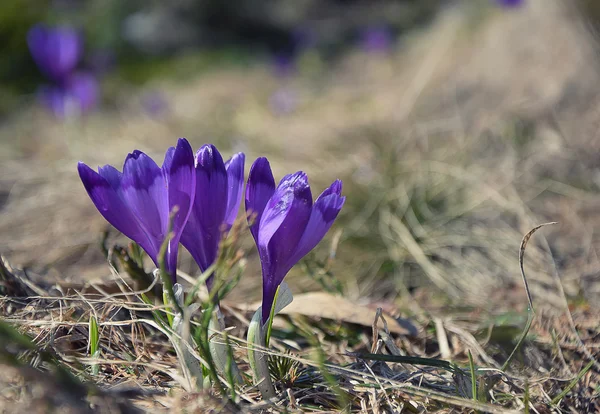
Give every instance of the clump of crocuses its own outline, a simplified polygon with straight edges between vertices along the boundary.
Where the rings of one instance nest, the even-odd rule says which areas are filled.
[[[83,55],[83,40],[78,31],[71,27],[66,26],[50,27],[43,25],[36,25],[28,31],[27,42],[33,59],[41,71],[50,83],[40,87],[38,93],[41,103],[45,106],[58,118],[65,118],[87,113],[97,105],[99,90],[98,83],[95,77],[91,72],[76,69]]]
[[[136,150],[126,157],[122,172],[109,165],[99,167],[97,173],[81,161],[77,167],[84,186],[99,212],[116,228],[141,246],[159,268],[163,259],[168,277],[164,283],[175,283],[179,241],[184,245],[204,273],[217,259],[220,240],[231,228],[236,218],[243,190],[245,156],[240,152],[225,162],[215,145],[204,145],[194,154],[187,140],[180,138],[176,146],[168,149],[161,168],[144,152]],[[251,166],[245,193],[245,206],[251,233],[257,245],[262,268],[263,295],[262,304],[253,317],[248,334],[250,363],[256,383],[265,399],[276,395],[270,379],[266,354],[254,348],[268,345],[267,332],[271,322],[271,316],[291,301],[291,293],[283,281],[290,269],[318,244],[333,224],[344,204],[341,180],[336,180],[313,201],[307,175],[301,171],[287,175],[276,185],[268,160],[260,157]],[[236,372],[235,363],[229,361],[225,350],[211,343],[210,352],[220,372]],[[206,280],[209,291],[213,285],[212,276]],[[242,377],[235,373],[236,381],[242,381]],[[226,327],[219,324],[218,329],[222,330]],[[165,242],[167,247],[162,258]]]

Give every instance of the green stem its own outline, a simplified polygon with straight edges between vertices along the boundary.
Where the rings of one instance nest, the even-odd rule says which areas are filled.
[[[281,284],[277,289],[275,294],[273,303],[270,312],[269,318],[267,322],[266,329],[265,346],[268,347],[269,345],[271,335],[272,331],[272,327],[275,314],[276,307],[277,301],[279,295]]]
[[[477,381],[475,371],[475,367],[472,355],[470,350],[468,350],[468,354],[470,373],[471,377],[472,399],[477,402],[478,402],[477,393]]]
[[[209,307],[203,310],[202,317],[202,322],[200,328],[200,340],[198,341],[198,345],[201,350],[207,365],[206,367],[209,372],[209,375],[212,380],[215,387],[217,388],[221,395],[226,395],[217,373],[217,368],[212,356],[209,344],[209,329],[213,308],[209,304]]]
[[[276,392],[270,377],[270,372],[268,366],[268,354],[254,347],[265,347],[265,341],[266,333],[262,325],[262,309],[260,306],[251,320],[248,332],[248,341],[249,345],[248,355],[249,361],[253,374],[255,384],[258,388],[264,400],[269,400],[276,397]]]
[[[231,347],[227,341],[226,336],[223,332],[225,328],[224,320],[219,306],[215,305],[214,312],[208,327],[209,337],[209,350],[215,365],[220,372],[229,377],[231,377],[232,386],[235,384],[242,384],[243,380],[238,367],[234,360],[230,357],[231,351]]]
[[[175,234],[172,233],[173,221],[178,209],[176,205],[171,212],[169,219],[168,232],[160,248],[158,256],[159,271],[163,282],[163,289],[166,291],[170,301],[177,313],[183,315],[183,310],[177,301],[173,289],[173,284],[171,278],[166,268],[166,255],[169,243]]]
[[[594,360],[591,360],[581,371],[576,378],[572,380],[566,388],[558,395],[552,399],[551,403],[555,405],[560,402],[561,399],[564,398],[593,366],[595,362]]]

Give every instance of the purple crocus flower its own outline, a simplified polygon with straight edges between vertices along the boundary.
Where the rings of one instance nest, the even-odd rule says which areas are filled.
[[[143,110],[150,116],[154,118],[160,118],[168,114],[169,110],[169,106],[167,101],[163,93],[159,91],[149,91],[144,94],[141,98],[141,105]]]
[[[51,80],[60,83],[73,72],[82,55],[82,41],[81,37],[77,31],[70,27],[64,26],[52,28],[42,25],[37,25],[30,29],[27,35],[27,41],[32,57],[42,72]]]
[[[85,188],[96,207],[106,220],[122,233],[139,244],[158,266],[158,256],[160,248],[168,233],[170,215],[174,208],[179,207],[175,215],[172,228],[173,236],[169,242],[166,257],[166,267],[173,281],[176,282],[176,271],[179,240],[189,216],[194,199],[196,175],[194,171],[194,156],[192,148],[186,139],[180,137],[176,147],[172,147],[167,150],[163,164],[161,169],[148,155],[136,149],[126,157],[122,173],[110,165],[99,167],[97,173],[82,162],[78,162],[78,171]]]
[[[506,7],[508,8],[521,6],[524,2],[524,0],[496,0],[496,2],[499,6]]]
[[[295,74],[296,70],[296,56],[290,53],[280,53],[275,55],[273,59],[273,69],[276,76],[282,78],[288,77]]]
[[[261,261],[263,281],[262,322],[267,323],[277,289],[291,268],[320,242],[335,220],[345,201],[345,197],[341,196],[342,182],[337,180],[319,196],[313,204],[311,192],[306,174],[300,171],[285,176],[276,188],[273,175],[268,160],[264,158],[258,158],[252,166],[249,174],[245,198],[247,213],[255,215],[250,229],[258,248]]]
[[[39,99],[57,118],[67,118],[71,116],[84,114],[92,110],[97,104],[99,93],[99,86],[97,80],[91,73],[83,72],[79,72],[70,76],[60,85],[46,85],[41,87],[39,91]]]
[[[313,31],[306,27],[298,27],[293,29],[286,48],[280,51],[274,55],[272,63],[274,73],[277,77],[284,78],[290,77],[296,74],[298,70],[298,58],[308,49],[316,45],[316,37]]]
[[[270,96],[269,101],[269,105],[273,113],[277,115],[285,115],[293,113],[298,105],[298,99],[297,95],[294,90],[288,87],[282,87],[277,90]]]
[[[196,195],[189,218],[181,237],[181,242],[190,253],[203,273],[207,269],[216,261],[220,241],[223,234],[229,232],[236,218],[241,200],[244,176],[244,169],[245,155],[241,153],[236,154],[225,163],[215,145],[204,145],[197,151],[195,161],[195,191]],[[210,290],[212,283],[212,276],[206,280]]]
[[[369,27],[362,32],[361,41],[362,49],[368,53],[378,53],[387,52],[392,44],[393,38],[391,30],[386,26],[377,26],[373,27]]]

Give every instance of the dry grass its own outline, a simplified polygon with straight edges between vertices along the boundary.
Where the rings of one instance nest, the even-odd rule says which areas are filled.
[[[499,367],[512,347],[517,327],[489,320],[476,311],[458,313],[442,318],[425,315],[417,316],[418,330],[415,336],[394,335],[376,326],[382,310],[375,312],[373,327],[369,329],[324,320],[288,317],[286,327],[275,331],[271,347],[272,374],[281,392],[281,400],[266,404],[251,384],[241,385],[229,401],[211,391],[194,392],[182,374],[172,345],[173,337],[152,318],[151,311],[164,311],[164,307],[146,304],[119,274],[114,282],[103,286],[85,285],[60,289],[33,283],[25,273],[4,263],[2,275],[4,297],[0,302],[0,310],[8,323],[30,339],[31,343],[7,325],[0,326],[0,363],[7,369],[0,378],[4,391],[0,396],[8,411],[31,409],[44,413],[52,407],[73,412],[105,412],[172,411],[205,412],[209,411],[252,412],[274,411],[335,412],[345,407],[353,412],[445,411],[519,412],[526,406],[536,413],[559,407],[591,412],[600,408],[596,403],[598,367],[582,368],[597,344],[597,315],[579,310],[573,314],[577,332],[566,329],[567,321],[554,313],[539,312],[531,335],[508,372]],[[224,301],[223,308],[235,357],[247,371],[245,334],[250,316],[239,303]],[[99,356],[91,359],[89,344],[90,317],[98,320]],[[467,359],[472,353],[476,393],[473,397]],[[575,383],[574,378],[583,369],[584,375]],[[563,398],[555,399],[568,386]]]
[[[129,307],[137,306],[134,295],[125,299],[63,295],[51,290],[51,281],[82,288],[86,281],[98,279],[112,285],[110,272],[97,241],[106,225],[86,197],[75,173],[75,161],[119,164],[130,149],[139,148],[158,156],[178,136],[187,136],[196,147],[207,141],[247,153],[249,159],[266,153],[279,177],[295,168],[307,171],[317,192],[337,177],[343,178],[348,202],[336,227],[342,231],[334,262],[318,263],[325,247],[315,253],[312,278],[297,269],[289,278],[295,292],[319,289],[315,274],[332,274],[341,281],[346,297],[367,301],[413,319],[420,330],[416,338],[394,337],[393,342],[406,356],[436,357],[468,367],[467,350],[474,358],[479,377],[493,382],[485,400],[497,408],[523,409],[527,387],[532,410],[592,411],[599,392],[591,369],[557,408],[548,404],[597,352],[598,332],[598,222],[600,91],[596,44],[573,9],[557,1],[531,0],[525,9],[509,13],[475,14],[471,7],[448,9],[429,28],[406,39],[388,57],[370,58],[354,52],[325,70],[305,73],[285,82],[298,94],[298,108],[288,115],[274,115],[267,106],[270,94],[282,86],[263,66],[215,71],[183,84],[168,80],[158,86],[166,91],[172,112],[162,121],[146,117],[131,98],[117,102],[117,107],[74,124],[57,124],[29,106],[0,127],[0,253],[29,272],[38,291],[25,289],[2,299],[3,314],[88,384],[98,383],[93,394],[112,398],[122,409],[201,411],[220,402],[214,395],[183,392],[173,377],[178,364],[166,338]],[[292,343],[300,343],[299,357],[305,382],[289,386],[280,407],[334,410],[339,399],[326,379],[310,341],[316,335],[341,391],[349,393],[355,410],[385,412],[414,402],[416,409],[468,412],[470,387],[443,370],[360,360],[347,353],[385,349],[386,336],[331,322],[298,319],[291,330]],[[507,374],[498,371],[522,325],[527,299],[522,287],[516,255],[522,235],[536,224],[557,220],[559,224],[538,232],[528,248],[525,267],[538,313],[521,359]],[[22,366],[8,371],[5,399],[32,406],[62,393],[40,384],[55,384],[52,370],[32,371]],[[88,315],[93,307],[102,326],[102,376],[90,378],[85,365]],[[229,298],[232,303],[252,303],[259,293],[257,258],[250,253],[247,273]],[[235,336],[242,337],[249,316],[234,306],[230,307]],[[257,393],[243,389],[240,407],[249,411],[261,408]],[[180,268],[194,274],[190,259],[183,257]]]

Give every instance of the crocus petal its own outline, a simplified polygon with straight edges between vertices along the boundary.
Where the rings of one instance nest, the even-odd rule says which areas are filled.
[[[173,236],[169,243],[166,261],[167,268],[174,281],[176,280],[176,265],[179,241],[191,212],[196,190],[196,175],[194,171],[194,157],[192,147],[186,139],[180,138],[175,148],[171,147],[166,154],[162,169],[163,175],[166,180],[166,184],[168,200],[168,215],[177,207],[177,212],[174,217],[172,230]],[[165,227],[165,234],[168,229]]]
[[[141,151],[136,150],[127,156],[123,169],[123,175],[121,181],[121,187],[122,197],[133,215],[137,217],[142,228],[152,242],[153,246],[147,252],[158,267],[158,253],[161,245],[166,235],[166,229],[168,224],[169,212],[168,195],[163,172],[152,159]]]
[[[227,171],[227,193],[228,197],[227,202],[227,207],[225,217],[225,223],[228,231],[230,229],[236,219],[241,201],[242,195],[244,176],[245,155],[242,153],[237,153],[224,164]]]
[[[345,201],[345,197],[341,196],[342,184],[340,180],[337,180],[318,197],[313,206],[310,218],[304,232],[297,245],[296,250],[292,256],[286,267],[286,272],[288,271],[320,242],[330,228],[337,217]]]
[[[139,226],[136,218],[132,215],[124,201],[118,194],[114,186],[118,178],[114,172],[119,172],[110,166],[100,167],[100,173],[97,173],[84,163],[78,162],[78,171],[83,184],[85,188],[97,209],[107,221],[123,234],[139,243],[147,252],[152,251],[153,247]]]
[[[111,186],[114,190],[118,192],[120,188],[122,176],[122,173],[112,166],[110,165],[104,165],[106,166],[99,167],[98,170],[99,175],[103,177]]]
[[[284,177],[273,195],[268,202],[261,217],[257,243],[263,270],[263,323],[268,318],[276,290],[288,271],[286,264],[289,263],[303,234],[311,215],[312,203],[312,197],[306,174],[298,172]]]
[[[246,213],[254,215],[250,229],[256,243],[258,244],[258,234],[259,224],[264,210],[267,203],[275,191],[275,181],[268,160],[263,157],[259,157],[253,164],[250,170],[247,183],[245,197],[245,205]]]
[[[74,28],[66,27],[49,28],[42,25],[37,25],[30,29],[27,36],[27,41],[32,57],[42,72],[53,81],[60,82],[73,71],[81,56],[82,50],[82,41],[80,36]]]
[[[320,194],[316,201],[317,202],[322,198],[327,196],[331,194],[336,194],[340,197],[342,190],[342,181],[338,179],[334,181],[331,185]]]
[[[310,214],[312,199],[307,177],[302,171],[296,173],[287,175],[283,178],[272,196],[267,203],[264,210],[259,224],[258,245],[265,248],[271,244],[271,239],[277,234],[285,244],[295,245],[295,242],[299,239]],[[281,250],[291,252],[293,249],[286,248]],[[277,240],[272,244],[278,244]],[[291,227],[289,224],[295,224]],[[291,235],[291,239],[287,237]]]
[[[184,138],[180,138],[176,146],[169,148],[165,156],[165,160],[162,167],[163,173],[167,183],[168,195],[168,207],[169,215],[176,206],[178,211],[173,220],[173,232],[177,235],[181,234],[190,213],[195,194],[196,175],[194,172],[194,156],[192,148],[188,141]]]
[[[196,179],[195,188],[196,194],[191,213],[182,235],[181,242],[188,250],[203,272],[216,260],[227,204],[227,174],[223,160],[217,149],[212,145],[205,145],[197,151],[195,174]],[[210,286],[210,280],[206,281]]]

